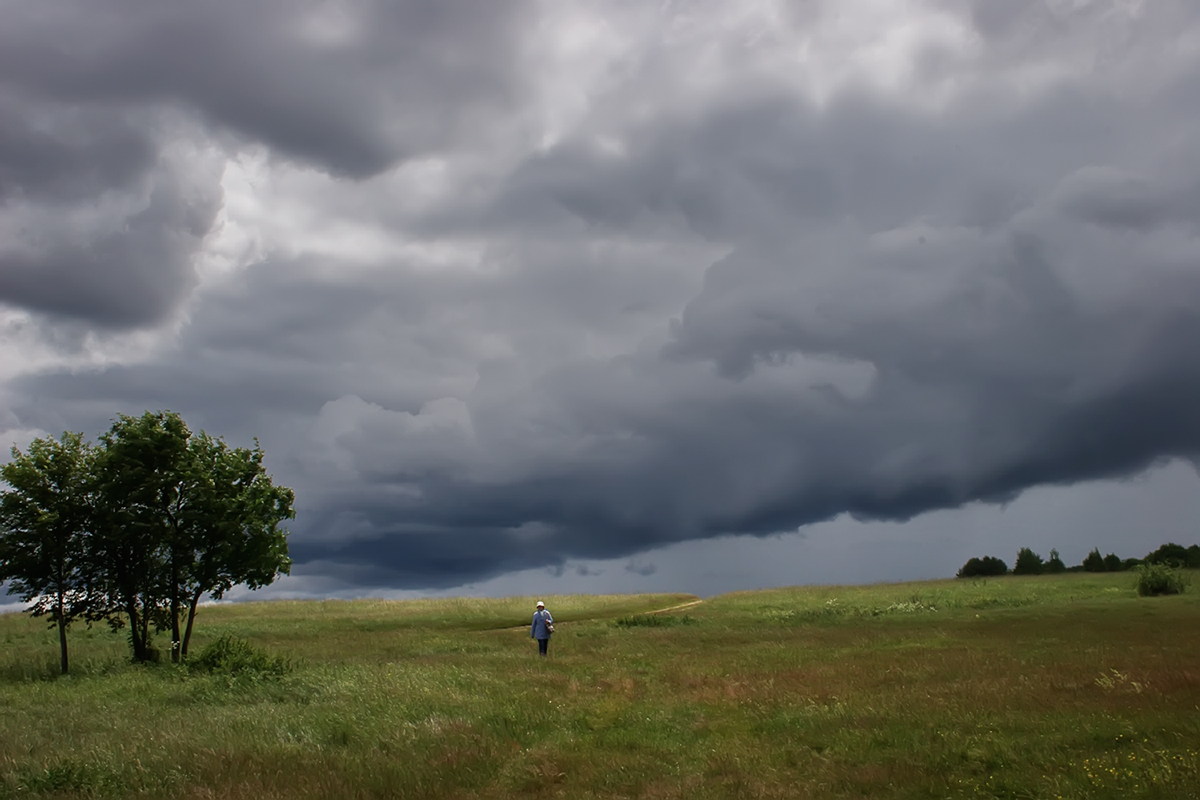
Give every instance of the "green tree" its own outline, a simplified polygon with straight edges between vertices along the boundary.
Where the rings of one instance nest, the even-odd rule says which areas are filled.
[[[1157,564],[1177,568],[1188,567],[1189,555],[1188,549],[1181,545],[1173,543],[1166,543],[1145,557],[1144,562],[1148,564]]]
[[[185,486],[189,499],[182,516],[179,541],[182,546],[181,567],[172,586],[171,620],[175,653],[186,659],[199,601],[206,593],[219,600],[232,586],[244,584],[253,590],[272,583],[278,575],[290,572],[286,530],[279,527],[284,520],[294,518],[294,493],[286,487],[275,486],[262,465],[264,455],[256,440],[254,449],[233,448],[203,432],[192,436],[188,446],[188,479]],[[185,629],[180,637],[179,597],[186,600]]]
[[[1044,566],[1043,559],[1029,548],[1026,547],[1019,550],[1013,569],[1014,574],[1032,575],[1041,574]]]
[[[1060,556],[1059,552],[1055,549],[1051,549],[1049,557],[1045,564],[1045,572],[1052,574],[1062,573],[1066,571],[1066,567]]]
[[[100,482],[108,524],[102,539],[109,590],[109,621],[118,627],[128,621],[134,660],[150,660],[157,657],[151,643],[152,632],[170,631],[172,661],[185,659],[200,600],[207,594],[219,599],[232,587],[243,583],[253,590],[269,584],[290,569],[286,532],[279,523],[294,516],[292,490],[274,485],[264,468],[262,448],[234,448],[202,431],[194,434],[175,412],[145,413],[139,418],[121,416],[101,441],[104,446]]]
[[[1104,564],[1107,571],[1113,572],[1122,571],[1125,567],[1124,562],[1114,553],[1110,553],[1104,557]]]
[[[1008,570],[1007,564],[999,558],[988,556],[980,558],[973,557],[968,560],[955,576],[959,578],[997,576],[1006,574]]]
[[[1103,572],[1107,569],[1105,565],[1103,556],[1099,552],[1098,548],[1094,548],[1085,558],[1082,563],[1083,569],[1088,572]]]
[[[182,567],[172,556],[181,552],[180,522],[186,502],[184,469],[190,432],[180,416],[171,412],[145,413],[140,418],[120,415],[109,431],[100,437],[101,451],[97,466],[98,490],[98,522],[95,546],[104,589],[105,604],[103,612],[114,629],[128,624],[133,658],[137,661],[153,660],[158,656],[152,645],[152,634],[170,625],[166,605],[173,579]]]
[[[92,469],[96,451],[80,434],[64,432],[60,439],[44,438],[34,440],[24,454],[14,446],[11,461],[0,468],[0,477],[10,487],[0,495],[0,580],[10,580],[8,591],[30,604],[28,611],[34,616],[48,615],[59,634],[62,675],[69,672],[67,629],[74,620],[87,616],[92,610],[92,570],[88,560],[88,542],[92,527]]]

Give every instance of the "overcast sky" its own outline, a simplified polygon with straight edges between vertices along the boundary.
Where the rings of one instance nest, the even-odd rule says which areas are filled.
[[[1200,8],[1194,0],[662,0],[311,0],[0,0],[0,442],[18,444],[67,430],[99,435],[117,414],[167,409],[238,446],[260,438],[274,479],[297,490],[293,574],[267,595],[507,594],[671,590],[707,594],[772,585],[949,577],[972,555],[1013,559],[1021,545],[1077,564],[1092,547],[1138,557],[1167,541],[1200,541]]]

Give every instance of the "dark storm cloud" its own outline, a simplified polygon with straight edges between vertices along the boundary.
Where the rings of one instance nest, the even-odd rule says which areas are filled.
[[[191,3],[159,3],[140,0],[77,1],[46,5],[8,2],[0,38],[0,71],[12,86],[65,103],[177,104],[285,156],[294,157],[330,170],[360,177],[376,173],[407,155],[450,143],[461,126],[484,123],[487,113],[503,108],[514,91],[515,35],[528,11],[521,0],[482,3],[439,0],[407,0],[403,2],[303,2],[219,0]]]
[[[890,88],[877,64],[817,92],[796,89],[797,67],[765,69],[741,32],[683,44],[648,34],[590,86],[577,121],[535,141],[488,138],[516,124],[526,75],[514,9],[492,6],[475,17],[452,5],[316,5],[289,17],[270,4],[167,6],[130,25],[106,27],[77,55],[19,84],[58,103],[177,104],[213,127],[270,148],[267,170],[289,171],[288,158],[328,171],[319,182],[290,184],[271,199],[316,209],[289,233],[304,236],[315,222],[382,224],[381,242],[339,233],[346,253],[286,253],[289,242],[193,293],[182,333],[148,357],[97,369],[34,372],[7,383],[21,425],[51,430],[162,406],[239,443],[259,435],[277,478],[299,491],[292,547],[299,576],[370,586],[447,587],[529,567],[571,571],[570,559],[626,557],[659,545],[731,534],[767,535],[842,515],[900,521],[933,509],[1011,500],[1030,487],[1130,475],[1159,460],[1200,456],[1200,126],[1195,119],[1200,54],[1188,49],[1200,17],[1189,3],[1148,4],[1135,14],[1101,2],[1074,11],[1033,3],[930,4],[953,16],[960,43],[918,47],[911,85]],[[146,226],[129,225],[156,262],[182,265],[212,223],[213,202],[188,205],[169,192]],[[9,138],[34,153],[112,147],[130,164],[105,175],[81,169],[81,186],[151,180],[119,125],[94,142],[42,136],[18,117]],[[51,29],[79,43],[80,27],[52,16],[24,20],[32,42],[0,48],[0,64],[37,59]],[[784,41],[826,24],[834,6],[814,4],[762,34]],[[104,315],[28,289],[11,303],[104,320]],[[388,169],[422,148],[442,156],[425,183]],[[143,289],[159,309],[190,283],[181,267]],[[44,168],[44,196],[79,192]],[[75,264],[62,246],[43,248],[42,264]],[[334,31],[322,40],[301,24],[310,11]],[[498,117],[485,131],[469,124],[487,109]],[[656,567],[635,560],[625,571],[646,576]],[[188,232],[157,245],[154,232]]]
[[[42,200],[68,201],[94,197],[105,190],[127,188],[148,172],[153,165],[157,148],[143,133],[116,115],[78,110],[61,110],[56,114],[40,114],[10,98],[0,102],[0,202],[22,198]]]
[[[455,131],[475,129],[518,99],[522,3],[390,2],[309,3],[255,2],[148,3],[134,0],[102,2],[4,3],[0,40],[0,219],[8,218],[14,235],[0,247],[0,303],[113,330],[155,324],[176,311],[196,281],[192,263],[221,206],[220,172],[196,176],[187,156],[167,153],[181,142],[201,151],[214,145],[265,147],[270,154],[358,178],[375,174],[410,156],[459,145]],[[76,231],[62,220],[90,215],[98,218]]]
[[[179,303],[193,283],[192,256],[211,227],[219,206],[220,191],[211,185],[196,191],[179,185],[174,175],[159,175],[145,208],[128,215],[120,229],[100,232],[82,241],[33,242],[6,252],[0,249],[0,301],[52,315],[84,320],[101,327],[129,327],[155,323]]]

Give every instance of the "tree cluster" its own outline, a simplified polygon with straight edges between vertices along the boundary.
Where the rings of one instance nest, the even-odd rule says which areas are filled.
[[[1020,548],[1011,574],[1050,574],[1081,571],[1092,572],[1111,572],[1129,570],[1142,564],[1157,565],[1175,568],[1200,568],[1200,545],[1183,546],[1173,543],[1166,543],[1142,559],[1122,559],[1111,552],[1103,557],[1095,547],[1078,566],[1068,567],[1063,563],[1056,548],[1051,550],[1049,559],[1045,560],[1029,548]],[[1008,566],[1000,559],[986,556],[968,560],[957,574],[958,578],[1003,575],[1008,573]]]
[[[0,581],[8,581],[8,592],[19,596],[34,616],[47,616],[59,632],[62,673],[68,672],[67,629],[73,621],[106,622],[116,630],[127,628],[133,658],[138,661],[156,660],[153,634],[170,631],[172,661],[186,658],[199,602],[206,595],[219,600],[235,584],[259,589],[290,570],[286,531],[280,523],[294,517],[292,490],[274,484],[264,469],[262,448],[234,448],[202,431],[193,434],[177,413],[147,412],[139,417],[121,416],[94,445],[75,432],[34,440],[24,452],[14,446],[11,461],[0,468],[0,477],[7,486],[0,494]]]
[[[983,577],[1003,575],[1008,572],[1008,565],[1001,559],[990,556],[985,556],[981,558],[970,558],[957,574],[958,578],[975,577]]]

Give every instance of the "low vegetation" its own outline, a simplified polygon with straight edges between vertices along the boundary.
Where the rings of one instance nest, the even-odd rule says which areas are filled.
[[[1180,571],[1164,564],[1151,564],[1141,565],[1138,569],[1137,588],[1138,594],[1142,596],[1171,595],[1183,593],[1188,584],[1188,580]]]
[[[1146,598],[1129,573],[1070,573],[854,587],[809,587],[729,594],[662,614],[695,598],[673,595],[545,598],[558,623],[548,659],[539,659],[527,632],[534,599],[285,602],[205,606],[192,664],[132,664],[122,638],[100,627],[74,631],[76,660],[69,678],[58,675],[55,632],[20,614],[0,614],[0,798],[618,798],[1195,798],[1200,779],[1200,602],[1194,593]]]

